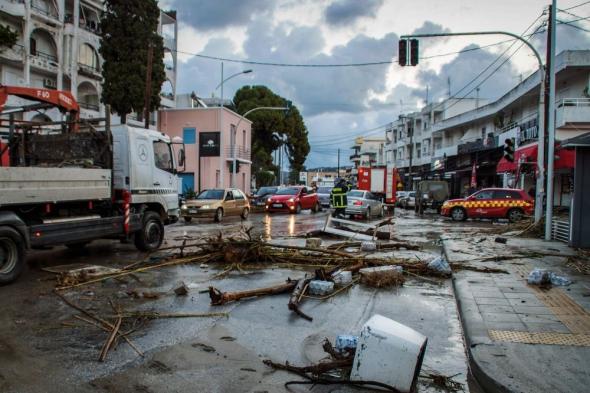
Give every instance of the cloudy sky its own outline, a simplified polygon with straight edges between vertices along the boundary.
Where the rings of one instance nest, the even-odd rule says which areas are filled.
[[[378,65],[335,67],[287,67],[224,62],[224,76],[252,68],[252,73],[234,78],[224,84],[224,97],[231,97],[242,85],[265,85],[297,105],[302,112],[309,131],[312,150],[306,163],[308,167],[336,165],[337,149],[341,149],[341,164],[347,164],[355,135],[384,136],[383,125],[397,118],[398,114],[415,110],[425,104],[427,88],[429,101],[437,101],[447,96],[449,80],[452,94],[462,97],[471,91],[489,74],[493,74],[479,89],[481,99],[496,99],[536,69],[536,61],[530,52],[511,42],[491,45],[508,39],[502,36],[437,38],[421,39],[421,61],[418,67],[399,67],[395,61],[399,36],[405,34],[450,31],[498,30],[529,34],[544,29],[545,11],[550,0],[415,0],[411,1],[393,0],[159,0],[163,9],[176,9],[178,13],[178,58],[177,94],[194,91],[200,96],[209,97],[220,92],[214,90],[221,78],[221,62],[193,55],[197,54],[236,60],[294,65],[337,65],[384,62]],[[590,49],[590,22],[586,19],[558,26],[558,49]],[[590,4],[573,7],[585,2],[581,0],[558,0],[558,8],[569,11],[558,13],[558,20],[570,21],[590,16]],[[544,46],[545,33],[538,33],[530,38],[540,50]],[[497,61],[481,78],[468,85],[480,71]],[[498,68],[508,56],[508,61]]]

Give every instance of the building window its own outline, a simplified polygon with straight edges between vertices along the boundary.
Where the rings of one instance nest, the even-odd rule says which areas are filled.
[[[183,142],[186,144],[195,144],[196,142],[196,129],[194,128],[183,128]]]
[[[486,139],[486,128],[485,126],[481,128],[481,139],[485,141]]]
[[[94,70],[99,70],[99,63],[98,56],[96,52],[93,47],[87,44],[82,44],[79,49],[78,64],[88,67]]]
[[[37,54],[37,43],[36,39],[31,37],[30,40],[30,54],[34,56],[38,55]]]

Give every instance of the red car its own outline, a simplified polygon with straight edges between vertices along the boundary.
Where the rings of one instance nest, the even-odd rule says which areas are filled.
[[[302,210],[307,209],[311,209],[312,212],[316,212],[320,210],[320,205],[318,196],[312,189],[305,186],[290,186],[278,190],[276,194],[267,199],[265,210],[269,212],[280,211],[294,213],[298,213]]]
[[[524,190],[520,189],[488,188],[477,192],[466,198],[448,200],[443,204],[440,215],[449,216],[456,221],[462,221],[468,218],[506,218],[511,222],[515,222],[521,219],[523,215],[532,215],[534,210],[534,201]]]

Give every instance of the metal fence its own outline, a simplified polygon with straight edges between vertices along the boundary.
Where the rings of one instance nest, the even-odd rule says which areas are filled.
[[[555,218],[552,222],[551,235],[552,239],[555,240],[564,242],[569,244],[570,236],[570,226],[569,221],[561,220],[556,220]]]

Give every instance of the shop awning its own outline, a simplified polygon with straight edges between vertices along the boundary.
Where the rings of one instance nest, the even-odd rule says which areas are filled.
[[[537,160],[538,146],[537,142],[519,148],[515,151],[514,158],[514,162],[510,162],[503,157],[498,163],[496,169],[496,173],[516,172],[518,163],[532,164],[536,164]],[[575,162],[575,151],[563,149],[557,144],[555,151],[554,169],[563,169],[574,168]]]

